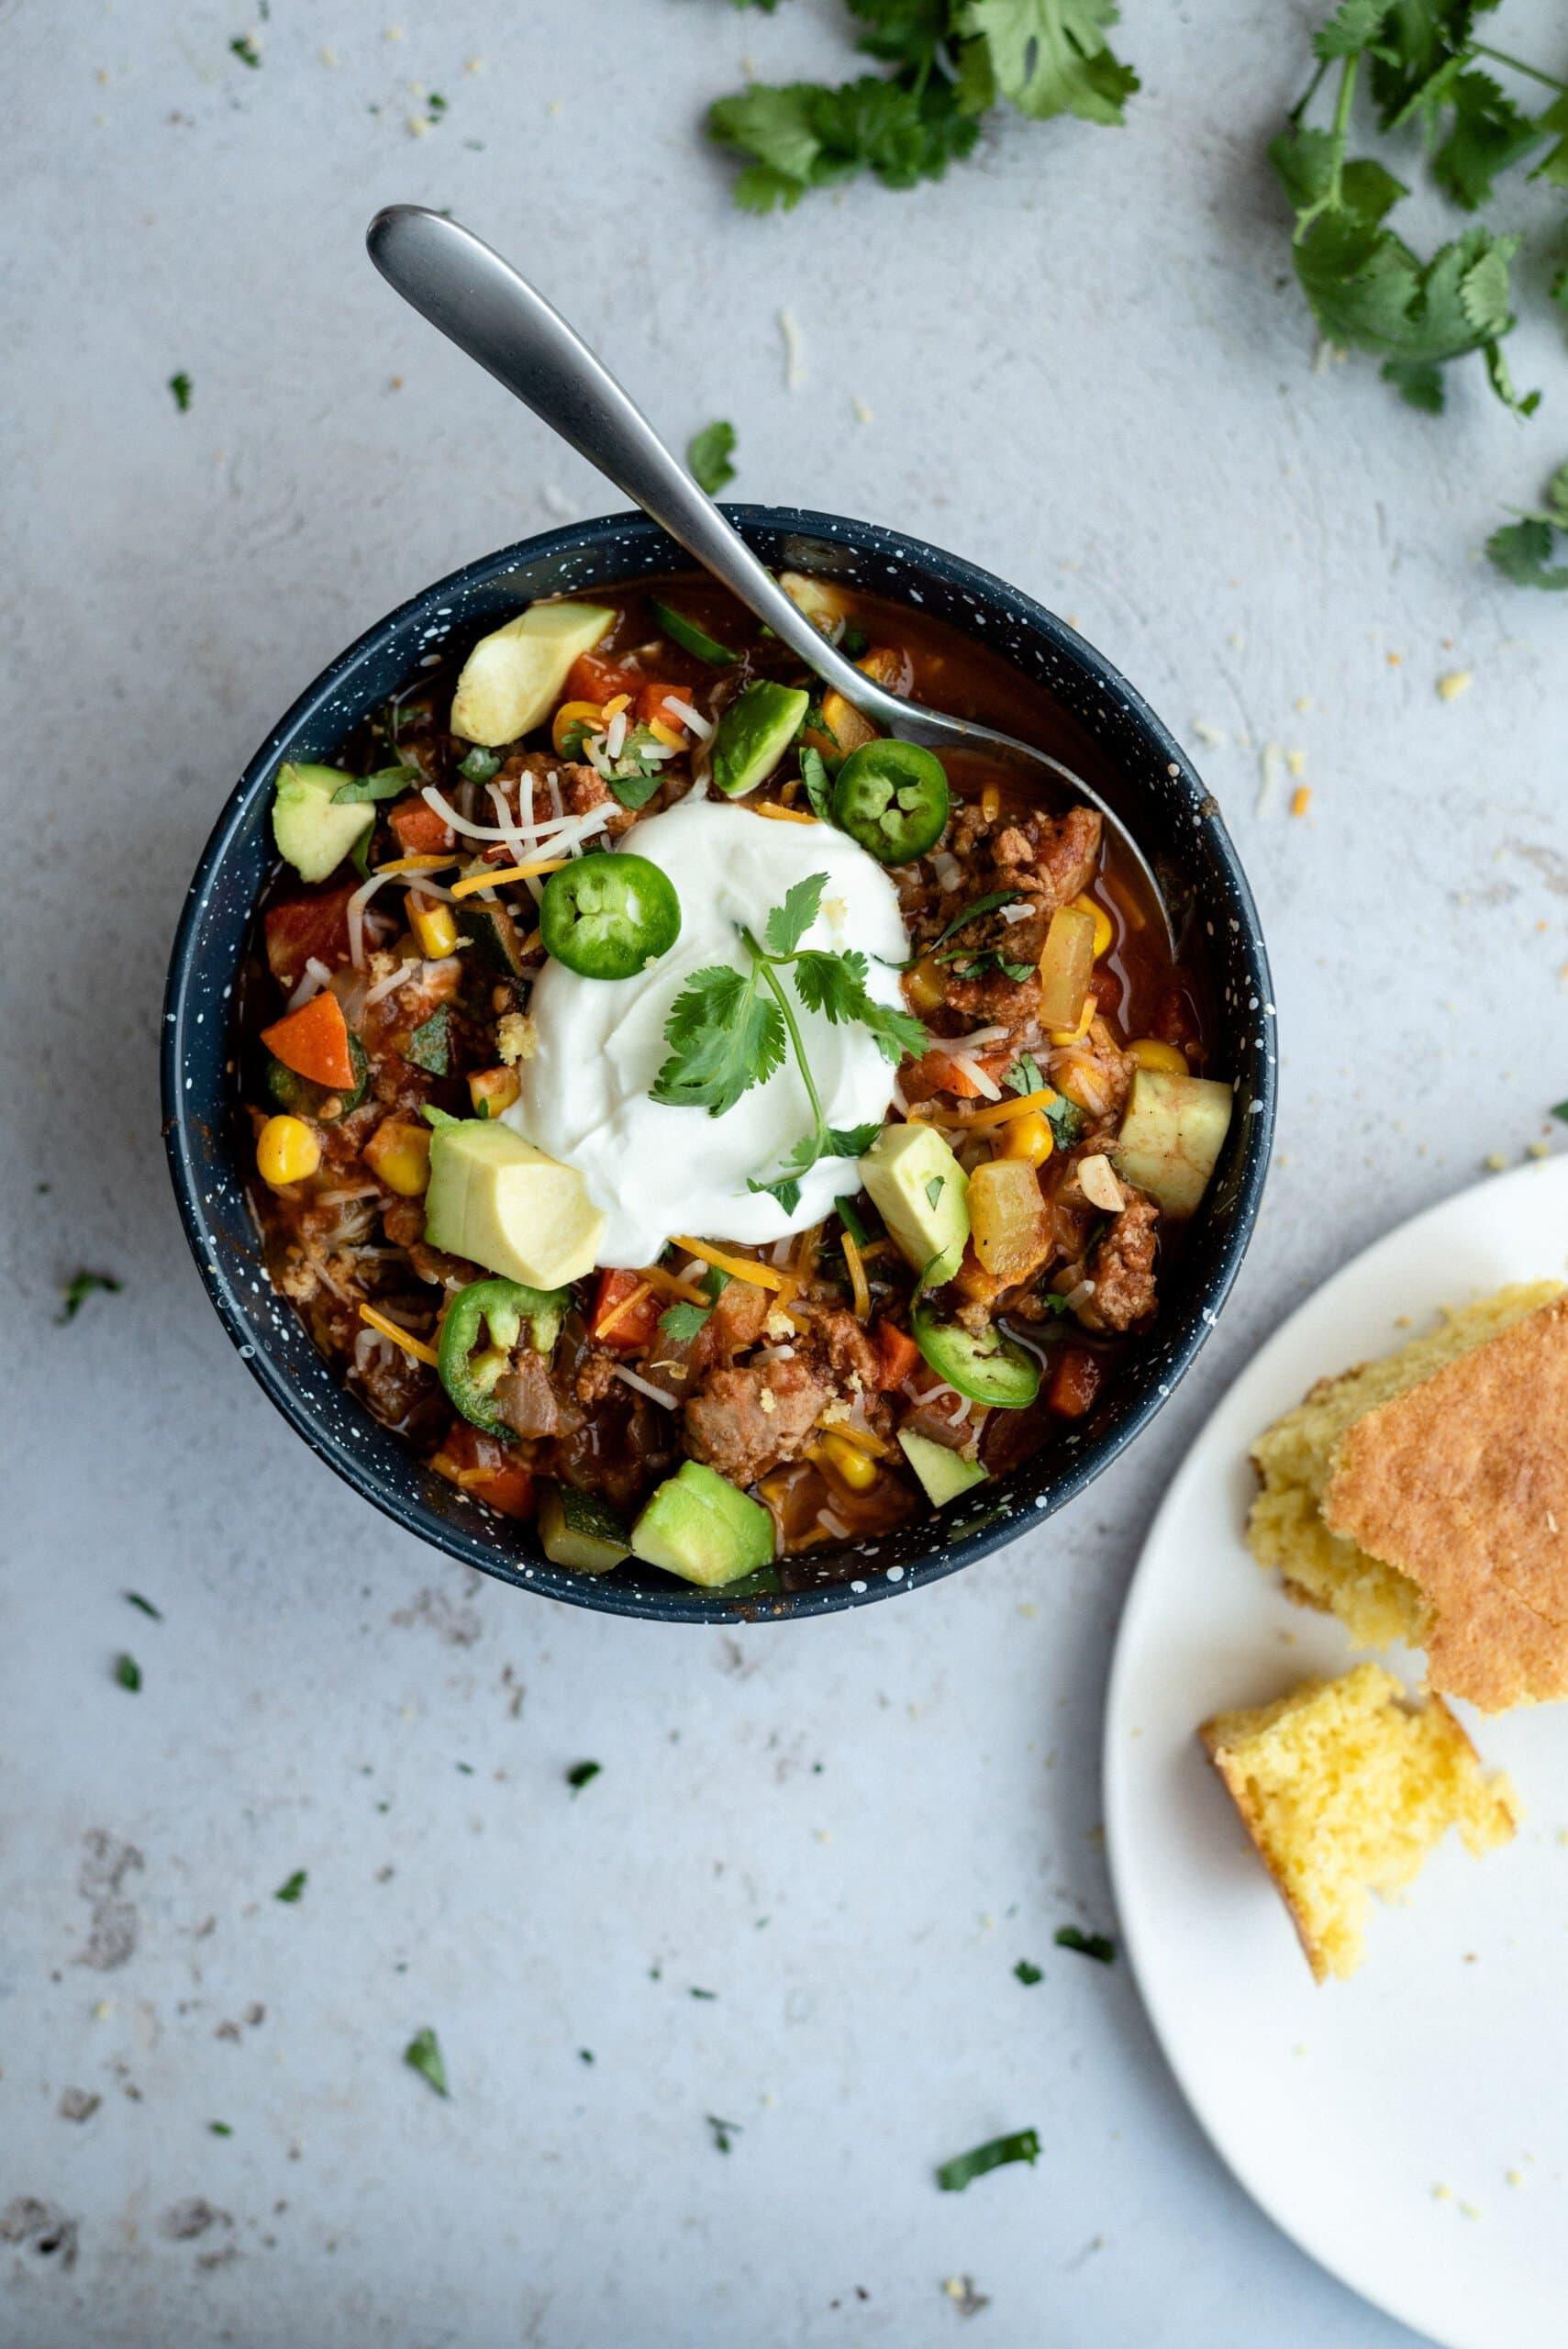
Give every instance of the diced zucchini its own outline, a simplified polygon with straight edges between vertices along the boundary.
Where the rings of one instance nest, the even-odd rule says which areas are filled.
[[[555,1564],[592,1575],[606,1573],[631,1553],[626,1529],[617,1517],[602,1502],[568,1486],[552,1484],[545,1486],[539,1504],[538,1520],[541,1542],[547,1556]]]
[[[1231,1087],[1223,1082],[1140,1068],[1134,1077],[1114,1154],[1116,1166],[1125,1179],[1151,1196],[1164,1212],[1176,1219],[1191,1216],[1199,1205],[1225,1141],[1234,1107]]]
[[[469,900],[462,905],[458,915],[460,936],[473,948],[474,960],[496,975],[506,977],[518,975],[522,970],[521,941],[515,922],[504,905]]]

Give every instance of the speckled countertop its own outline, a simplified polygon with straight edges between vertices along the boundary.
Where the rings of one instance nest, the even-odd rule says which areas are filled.
[[[1376,2349],[1409,2339],[1309,2266],[1229,2183],[1184,2113],[1126,1976],[1053,1947],[1059,1923],[1113,1930],[1098,1827],[1098,1711],[1120,1597],[1169,1472],[1229,1376],[1303,1292],[1377,1231],[1548,1137],[1547,1106],[1568,1091],[1563,612],[1507,588],[1474,553],[1497,514],[1564,452],[1552,411],[1521,432],[1467,373],[1440,422],[1403,411],[1362,365],[1317,373],[1260,146],[1296,87],[1301,41],[1264,0],[1135,8],[1127,43],[1149,85],[1128,132],[1008,124],[940,188],[815,199],[789,219],[743,219],[693,124],[749,54],[770,79],[841,67],[828,0],[743,19],[711,0],[458,0],[440,10],[274,0],[253,71],[229,51],[243,17],[204,0],[0,0],[12,239],[0,420],[7,528],[5,1261],[10,1349],[0,1629],[0,2337],[9,2349],[360,2348],[677,2349],[976,2340],[1001,2349]],[[187,876],[222,796],[276,713],[347,640],[412,589],[487,547],[610,503],[593,477],[392,299],[361,257],[368,214],[396,196],[451,206],[535,273],[677,439],[719,412],[740,429],[740,495],[869,515],[968,553],[1075,619],[1192,746],[1224,806],[1268,925],[1284,1052],[1280,1152],[1254,1249],[1217,1336],[1165,1417],[1082,1502],[995,1559],[906,1603],[740,1637],[591,1618],[481,1584],[391,1531],[307,1456],[236,1362],[188,1261],[163,1174],[153,1065],[164,958]],[[1038,2127],[1042,2162],[939,2198],[931,2165],[1002,2128]],[[439,2032],[452,2090],[444,2103],[400,2059],[419,2027]],[[62,1283],[82,1265],[124,1281],[55,1327]],[[1515,372],[1561,381],[1561,352],[1528,329]],[[799,321],[803,379],[786,388],[779,309]]]

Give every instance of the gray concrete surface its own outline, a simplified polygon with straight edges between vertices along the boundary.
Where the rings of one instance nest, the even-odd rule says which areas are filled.
[[[1526,431],[1466,372],[1443,421],[1404,411],[1362,363],[1318,373],[1261,147],[1298,83],[1308,12],[1252,0],[1134,5],[1125,43],[1149,84],[1126,133],[1006,123],[946,185],[895,196],[859,187],[767,223],[735,215],[698,111],[740,75],[849,70],[828,0],[743,17],[715,1],[273,0],[254,72],[228,51],[246,13],[205,0],[5,0],[4,608],[6,1490],[0,1516],[0,2209],[33,2197],[57,2214],[0,2251],[0,2338],[9,2349],[672,2349],[969,2340],[998,2349],[1386,2349],[1408,2338],[1316,2271],[1250,2206],[1207,2150],[1160,2062],[1129,1978],[1053,1949],[1059,1922],[1112,1926],[1098,1827],[1098,1710],[1120,1597],[1169,1473],[1229,1375],[1298,1296],[1374,1233],[1548,1135],[1545,1108],[1565,1093],[1564,612],[1500,583],[1475,554],[1496,514],[1562,456],[1562,350],[1532,328],[1515,365],[1557,397]],[[361,254],[369,212],[396,196],[449,206],[534,270],[675,436],[726,413],[742,439],[738,495],[815,502],[920,531],[994,567],[1077,619],[1199,751],[1250,865],[1273,949],[1285,1059],[1281,1152],[1253,1253],[1218,1337],[1162,1421],[1084,1502],[1000,1557],[907,1605],[737,1638],[595,1620],[475,1583],[390,1531],[307,1456],[242,1373],[185,1259],[160,1153],[153,1058],[163,963],[187,875],[222,796],[275,713],[361,626],[465,556],[609,501],[593,477],[392,299]],[[1038,2126],[1042,2163],[940,2198],[932,2164],[1003,2127]],[[1264,744],[1304,752],[1310,813],[1258,793]],[[400,2060],[418,2026],[439,2031],[453,2091],[443,2103]],[[61,1283],[83,1264],[124,1280],[57,1328]],[[779,307],[800,321],[806,376],[785,388]],[[966,2320],[943,2281],[967,2275],[991,2305]],[[450,102],[426,137],[415,82]],[[119,1650],[141,1664],[139,1696],[114,1685]],[[603,1774],[574,1798],[562,1774],[589,1756]]]

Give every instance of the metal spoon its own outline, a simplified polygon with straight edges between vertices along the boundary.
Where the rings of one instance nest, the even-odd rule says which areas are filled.
[[[1174,939],[1164,895],[1147,857],[1120,818],[1082,777],[1037,747],[979,724],[914,704],[874,683],[826,640],[666,447],[629,397],[558,312],[488,245],[450,218],[417,206],[395,205],[378,212],[366,233],[370,256],[385,279],[410,305],[490,373],[675,540],[827,685],[836,690],[882,733],[937,751],[965,751],[1048,771],[1099,812],[1138,866]]]

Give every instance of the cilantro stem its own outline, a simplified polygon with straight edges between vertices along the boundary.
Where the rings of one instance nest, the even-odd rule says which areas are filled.
[[[742,930],[741,935],[757,968],[781,1011],[814,1116],[817,1140],[826,1147],[828,1133],[826,1117],[788,994],[775,974],[773,959],[766,954],[749,930]]]
[[[1318,60],[1311,79],[1306,90],[1295,107],[1290,110],[1287,119],[1293,127],[1298,127],[1302,117],[1310,105],[1329,70],[1328,60]]]
[[[1358,53],[1346,59],[1343,66],[1331,131],[1333,151],[1327,209],[1339,209],[1342,204],[1343,173],[1347,149],[1350,120],[1361,61]]]
[[[1568,83],[1486,43],[1472,40],[1468,46],[1474,55],[1485,57],[1562,94],[1568,95]]]

